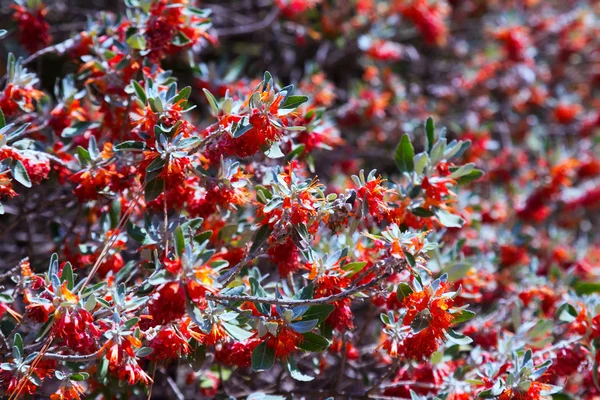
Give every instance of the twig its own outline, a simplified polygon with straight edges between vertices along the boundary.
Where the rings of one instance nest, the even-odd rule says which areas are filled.
[[[388,379],[393,375],[394,375],[399,367],[399,361],[395,360],[393,364],[389,367],[388,371],[366,392],[367,395],[371,395],[375,394],[383,382],[384,382]]]
[[[226,28],[216,29],[217,33],[217,36],[222,37],[239,35],[246,34],[258,31],[265,29],[271,25],[275,20],[279,14],[279,7],[274,7],[265,18],[261,21],[246,25],[242,25],[230,28]]]
[[[264,252],[264,248],[260,246],[257,250],[252,253],[247,254],[238,264],[224,274],[219,278],[221,280],[221,284],[225,287],[229,285],[247,264]]]
[[[178,400],[185,400],[185,398],[177,386],[176,382],[171,378],[173,377],[168,376],[167,378],[167,382],[177,399]]]

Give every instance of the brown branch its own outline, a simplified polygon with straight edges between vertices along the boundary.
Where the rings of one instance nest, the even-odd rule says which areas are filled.
[[[387,278],[390,274],[386,273],[365,284],[346,290],[337,294],[315,299],[308,299],[304,300],[294,299],[281,299],[252,296],[213,294],[207,294],[206,298],[210,300],[247,301],[261,303],[287,306],[310,305],[328,304],[345,299],[356,293],[370,288]]]
[[[105,351],[104,346],[97,351],[93,353],[85,355],[67,355],[51,353],[45,353],[42,358],[55,360],[59,361],[74,362],[84,362],[93,360],[99,358],[104,355]]]

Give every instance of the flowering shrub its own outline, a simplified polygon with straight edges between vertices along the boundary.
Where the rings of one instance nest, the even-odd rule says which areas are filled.
[[[600,399],[600,222],[599,3],[527,0],[520,2],[429,0],[368,1],[286,0],[208,4],[186,0],[126,0],[120,10],[87,11],[85,27],[76,33],[67,19],[82,12],[35,0],[15,2],[2,41],[22,58],[8,53],[0,95],[0,217],[2,223],[0,310],[0,388],[3,398],[250,398],[529,399]],[[53,91],[48,87],[47,70],[58,79]],[[45,68],[53,55],[61,68]]]

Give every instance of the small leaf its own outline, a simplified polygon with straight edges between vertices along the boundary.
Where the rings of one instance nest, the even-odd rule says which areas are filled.
[[[468,321],[475,317],[477,315],[473,312],[468,310],[463,310],[453,315],[454,317],[453,323],[460,323]]]
[[[398,286],[396,293],[399,300],[401,301],[406,297],[412,293],[413,293],[413,290],[408,284],[404,283],[400,283]]]
[[[434,143],[435,139],[435,126],[434,121],[432,117],[429,117],[426,122],[425,127],[426,134],[427,140],[427,152],[430,153]]]
[[[254,371],[263,371],[270,370],[274,366],[275,360],[275,350],[267,345],[267,341],[263,341],[253,350],[251,358],[251,364]]]
[[[482,170],[478,169],[474,169],[467,174],[457,179],[457,183],[461,185],[470,183],[471,182],[475,181],[482,177],[484,173]]]
[[[138,99],[145,105],[147,101],[147,97],[145,91],[137,81],[133,80],[131,80],[131,84],[134,89],[135,92]]]
[[[434,212],[436,216],[442,225],[446,227],[454,228],[458,228],[462,227],[463,222],[462,218],[456,215],[452,214],[445,210],[441,209],[436,209]]]
[[[285,156],[283,152],[281,150],[277,142],[273,142],[271,145],[264,153],[268,158],[274,159],[281,158]]]
[[[279,109],[295,109],[304,103],[309,100],[308,96],[300,95],[290,95],[292,96],[288,96],[284,103],[280,105]]]
[[[578,315],[577,311],[576,310],[573,306],[567,303],[565,303],[559,307],[556,312],[556,317],[561,321],[570,323],[571,322],[575,321]]]
[[[320,322],[324,321],[333,311],[336,308],[330,304],[320,304],[318,305],[314,305],[309,308],[303,316],[303,320],[312,320],[316,319]]]
[[[146,184],[145,193],[145,199],[146,203],[153,201],[161,195],[164,189],[164,180],[161,178],[156,178]]]
[[[461,345],[468,344],[472,342],[472,339],[469,337],[455,331],[451,329],[449,329],[446,333],[446,337],[452,342],[456,344]]]
[[[303,320],[290,323],[290,327],[295,331],[299,333],[305,333],[310,331],[318,324],[319,320],[316,319],[308,320],[303,319]]]
[[[254,333],[245,330],[236,325],[221,321],[221,325],[230,336],[239,341],[243,341],[248,339],[253,336]]]
[[[11,165],[11,173],[14,179],[25,187],[30,188],[32,187],[32,184],[26,169],[23,164],[20,160],[15,160]]]
[[[150,355],[154,352],[154,349],[150,347],[141,347],[136,353],[136,357],[140,357],[140,358],[149,356]]]
[[[119,151],[136,150],[143,150],[146,148],[146,144],[144,142],[138,141],[125,141],[118,144],[114,147],[114,149]]]
[[[207,89],[203,88],[203,91],[208,101],[211,108],[213,114],[217,116],[219,108],[216,98]]]
[[[146,46],[146,39],[140,34],[134,34],[127,39],[127,44],[132,48],[136,50],[145,50]]]
[[[303,334],[304,340],[297,344],[297,347],[303,350],[313,352],[320,352],[325,350],[330,346],[330,341],[324,337],[320,335],[311,332],[307,332]]]
[[[175,250],[178,258],[181,259],[184,253],[185,249],[185,240],[183,232],[181,226],[177,226],[175,230]]]
[[[414,149],[409,137],[408,134],[404,134],[400,142],[396,148],[395,152],[395,156],[394,160],[396,165],[400,172],[412,172],[414,169]]]
[[[304,382],[308,382],[314,380],[314,377],[307,375],[304,374],[299,370],[295,361],[292,357],[287,360],[286,366],[292,378],[298,381]]]
[[[80,372],[70,375],[70,380],[75,381],[83,381],[89,378],[89,374],[85,372]]]
[[[64,265],[63,270],[61,276],[61,281],[63,282],[67,281],[67,289],[72,290],[74,285],[73,274],[72,266],[70,262],[68,262]]]

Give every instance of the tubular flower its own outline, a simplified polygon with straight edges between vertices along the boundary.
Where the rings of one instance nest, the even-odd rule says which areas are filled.
[[[251,360],[252,352],[261,342],[261,340],[257,338],[251,338],[244,342],[236,341],[229,341],[224,343],[220,348],[216,350],[215,356],[217,360],[227,366],[236,366],[241,368],[251,366]]]
[[[182,356],[190,352],[190,347],[187,342],[187,340],[171,328],[166,328],[161,330],[151,342],[149,346],[154,350],[150,357],[153,360],[169,360],[182,357]]]
[[[283,324],[280,324],[276,336],[274,336],[270,333],[268,333],[267,345],[275,350],[276,358],[285,359],[297,350],[297,344],[303,341],[303,337],[302,334],[296,332],[292,329]]]
[[[62,307],[55,312],[55,317],[56,321],[53,326],[53,331],[58,338],[62,339],[67,347],[79,352],[93,352],[97,346],[96,339],[100,337],[101,333],[99,329],[94,325],[94,318],[87,310],[77,307],[71,310],[65,309]]]
[[[151,327],[164,324],[181,318],[185,313],[185,289],[183,285],[177,282],[170,282],[165,284],[153,295],[148,307],[148,312],[152,318],[149,323],[150,328]]]

